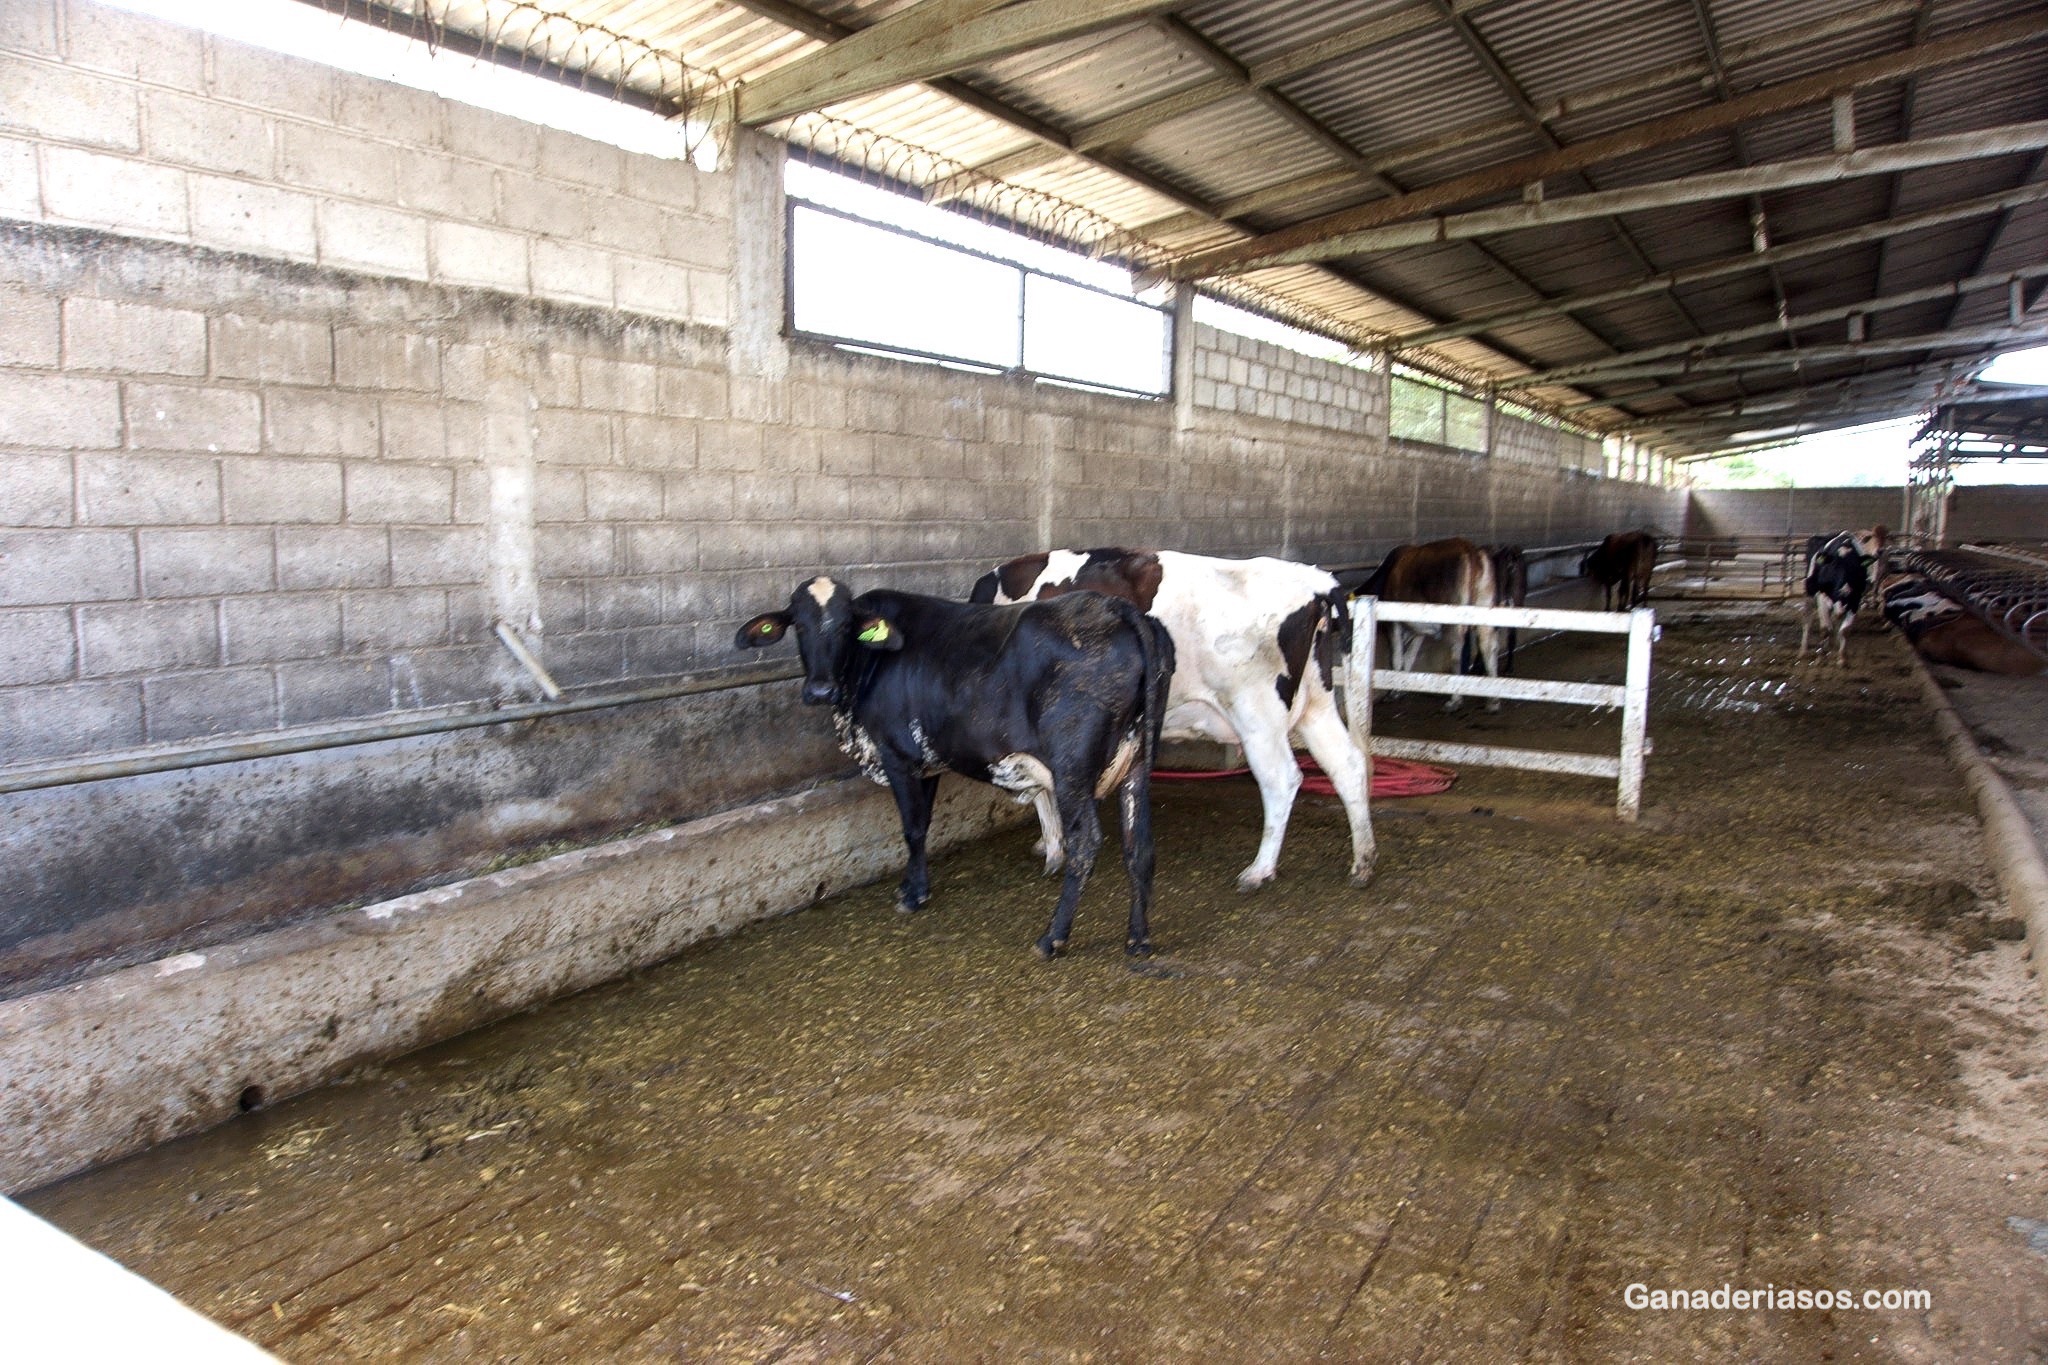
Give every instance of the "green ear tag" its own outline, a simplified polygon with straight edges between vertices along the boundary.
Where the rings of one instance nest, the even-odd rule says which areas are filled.
[[[771,635],[775,633],[776,623],[772,621],[763,621],[758,627],[758,633],[764,635]]]
[[[858,634],[859,641],[868,644],[874,644],[879,643],[887,639],[889,634],[889,626],[885,620],[876,620]]]

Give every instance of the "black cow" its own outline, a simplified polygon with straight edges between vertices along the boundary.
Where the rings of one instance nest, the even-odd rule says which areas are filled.
[[[832,707],[840,743],[871,779],[891,787],[910,859],[899,889],[899,909],[918,910],[930,899],[926,839],[938,777],[946,771],[993,784],[1058,815],[1066,872],[1056,911],[1036,950],[1048,960],[1066,946],[1077,904],[1103,838],[1095,802],[1117,790],[1131,900],[1126,953],[1151,952],[1147,920],[1154,861],[1148,785],[1175,658],[1166,630],[1129,603],[1089,592],[1016,606],[984,606],[880,589],[856,597],[847,586],[823,575],[795,589],[786,610],[761,614],[739,629],[739,647],[772,646],[793,626],[806,672],[802,701]]]
[[[1610,534],[1580,561],[1579,574],[1593,578],[1603,586],[1603,610],[1614,610],[1618,590],[1623,610],[1634,609],[1647,601],[1659,545],[1658,539],[1651,532],[1637,530]]]
[[[1872,582],[1873,571],[1882,555],[1885,532],[1882,526],[1869,531],[1848,531],[1809,537],[1806,548],[1807,571],[1802,588],[1800,657],[1805,658],[1815,612],[1819,614],[1823,636],[1822,650],[1825,654],[1829,635],[1834,637],[1838,664],[1846,668],[1846,638]]]

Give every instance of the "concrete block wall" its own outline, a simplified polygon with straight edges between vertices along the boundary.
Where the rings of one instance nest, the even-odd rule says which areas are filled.
[[[1901,518],[1901,491],[1897,488],[1847,487],[1831,488],[1695,490],[1690,494],[1688,534],[1695,536],[1802,536],[1828,530],[1883,524],[1897,529]]]
[[[1193,324],[1192,401],[1200,407],[1384,439],[1388,404],[1386,371],[1331,362],[1202,324]]]
[[[1140,544],[1351,563],[1401,541],[1455,533],[1550,544],[1656,518],[1665,490],[1384,439],[1384,378],[1204,330],[1191,349],[1210,386],[1149,402],[845,353],[781,338],[779,170],[772,143],[747,140],[726,170],[636,155],[77,0],[19,0],[0,14],[0,501],[0,770],[532,699],[535,688],[490,634],[500,619],[520,629],[561,684],[589,695],[756,661],[732,649],[733,627],[816,572],[958,595],[992,562],[1050,544]],[[363,781],[371,749],[238,765],[36,793],[34,828],[76,831],[60,848],[0,827],[0,853],[35,892],[0,915],[0,968],[58,972],[434,880],[516,848],[748,800],[838,772],[817,719],[781,691],[719,708],[677,704],[658,729],[629,707],[547,749],[526,724],[413,743],[389,782]],[[126,842],[153,850],[145,875],[117,875],[104,853]],[[721,743],[717,716],[746,716],[747,743]]]
[[[9,0],[0,21],[0,144],[0,214],[20,220],[85,227],[393,278],[480,288],[719,326],[729,321],[730,181],[681,161],[645,156],[442,98],[77,0]]]
[[[1902,498],[1899,488],[1843,487],[1831,488],[1694,490],[1690,497],[1690,535],[1800,536],[1849,527],[1900,526]],[[2048,485],[1969,485],[1951,490],[1948,520],[1948,540],[2048,540]]]
[[[2048,487],[2037,485],[1974,485],[1954,488],[1950,499],[1948,528],[1951,540],[1983,539],[1989,541],[2048,541]]]

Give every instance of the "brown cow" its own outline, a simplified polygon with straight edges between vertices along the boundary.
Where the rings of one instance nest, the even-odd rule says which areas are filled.
[[[1392,601],[1483,607],[1496,606],[1496,583],[1493,557],[1467,538],[1452,537],[1417,545],[1402,545],[1392,549],[1357,594]],[[1389,623],[1392,668],[1405,671],[1412,668],[1420,654],[1423,637],[1438,638],[1446,628],[1432,624]],[[1449,627],[1454,670],[1473,636],[1487,675],[1500,677],[1499,640],[1492,626]],[[1446,704],[1446,710],[1457,710],[1463,698],[1453,695]],[[1488,710],[1499,710],[1499,698],[1488,698]]]
[[[1607,535],[1600,545],[1581,558],[1579,575],[1592,577],[1603,586],[1603,610],[1614,610],[1617,587],[1621,590],[1622,610],[1643,605],[1647,600],[1659,546],[1655,533],[1643,529]]]

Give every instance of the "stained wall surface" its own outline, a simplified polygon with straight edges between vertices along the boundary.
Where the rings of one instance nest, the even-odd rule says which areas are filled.
[[[1332,364],[1189,323],[1174,398],[1145,401],[847,353],[783,338],[780,148],[743,138],[714,170],[619,148],[78,0],[17,0],[0,17],[0,418],[0,774],[489,709],[540,695],[492,631],[506,622],[572,696],[624,691],[736,667],[733,628],[814,573],[960,595],[988,563],[1047,544],[1132,543],[1344,563],[1435,534],[1554,545],[1634,524],[1681,525],[1683,494],[1590,472],[1582,441],[1498,415],[1490,454],[1388,441],[1385,373]],[[0,981],[15,987],[433,880],[537,844],[698,813],[840,772],[820,717],[797,714],[786,686],[524,724],[14,794],[0,849],[22,893],[0,915]]]

